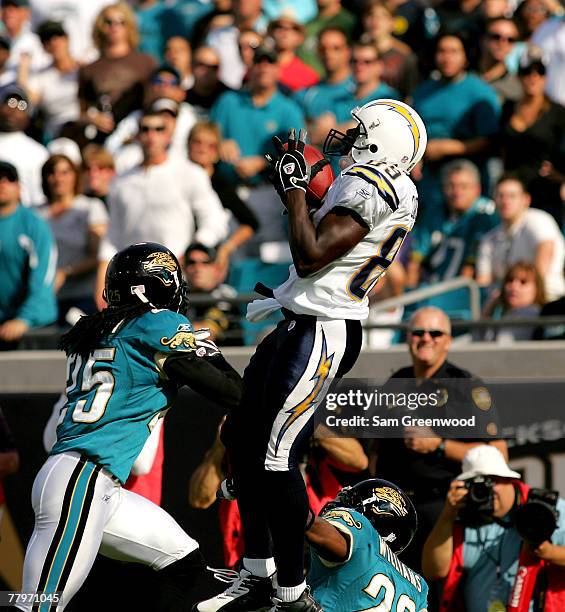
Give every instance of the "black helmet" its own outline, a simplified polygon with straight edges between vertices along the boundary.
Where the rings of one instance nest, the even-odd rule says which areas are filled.
[[[417,527],[417,516],[412,502],[400,488],[391,482],[381,479],[369,479],[350,487],[345,487],[339,492],[334,501],[326,505],[322,512],[337,508],[349,508],[357,511],[365,516],[388,545],[394,553],[399,554],[409,545],[415,534]]]
[[[110,307],[120,307],[142,303],[148,303],[151,307],[169,309],[178,313],[186,301],[188,287],[182,276],[180,265],[175,255],[166,247],[157,243],[144,242],[129,246],[117,253],[111,260],[106,271],[104,297]]]

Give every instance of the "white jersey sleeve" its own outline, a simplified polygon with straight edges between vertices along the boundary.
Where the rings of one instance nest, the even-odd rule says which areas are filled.
[[[369,232],[354,248],[307,278],[300,278],[291,265],[289,279],[274,291],[276,299],[286,308],[298,314],[308,314],[338,319],[365,319],[368,315],[368,294],[392,262],[404,239],[413,226],[416,218],[418,201],[416,188],[409,176],[390,163],[373,164],[352,164],[344,170],[330,187],[324,204],[312,217],[316,227],[326,215],[335,209],[347,209],[368,228]]]

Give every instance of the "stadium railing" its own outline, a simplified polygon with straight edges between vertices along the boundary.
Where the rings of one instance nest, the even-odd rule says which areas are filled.
[[[403,321],[379,323],[373,322],[364,324],[364,329],[387,329],[401,332],[407,329],[409,315],[415,308],[426,305],[438,306],[446,311],[452,320],[452,329],[457,332],[466,331],[471,333],[486,329],[529,327],[563,326],[565,336],[565,316],[540,317],[519,319],[480,319],[481,307],[481,290],[473,279],[461,277],[409,291],[399,296],[372,303],[371,308],[373,312],[383,312],[399,306],[405,306]],[[222,297],[222,301],[241,306],[240,313],[232,319],[237,324],[236,329],[227,331],[225,337],[225,344],[249,346],[256,344],[257,334],[249,332],[253,324],[246,323],[244,305],[259,297],[256,293],[240,293],[232,297]],[[20,350],[43,350],[56,349],[61,334],[64,330],[54,326],[32,330],[25,335],[20,346]],[[191,304],[198,306],[214,305],[215,300],[207,295],[191,294],[190,299]],[[451,303],[448,299],[449,294],[457,297]],[[461,300],[465,293],[465,303]],[[273,319],[271,327],[277,323]]]

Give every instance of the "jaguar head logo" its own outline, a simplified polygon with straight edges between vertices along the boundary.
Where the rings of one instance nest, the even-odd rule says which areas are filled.
[[[144,271],[149,274],[155,276],[166,286],[172,285],[175,281],[178,268],[177,264],[174,259],[169,253],[163,252],[156,252],[149,254],[146,260],[142,262]]]
[[[389,487],[378,487],[373,490],[375,501],[389,502],[384,504],[385,508],[378,508],[378,506],[373,506],[373,511],[378,514],[396,515],[400,517],[406,516],[408,512],[405,501],[397,490]]]

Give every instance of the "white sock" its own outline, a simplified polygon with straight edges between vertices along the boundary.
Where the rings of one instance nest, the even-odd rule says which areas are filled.
[[[296,586],[292,587],[287,587],[277,586],[277,597],[284,602],[292,602],[298,600],[306,588],[306,583],[305,581],[300,584]]]
[[[262,559],[252,559],[243,557],[243,567],[254,575],[260,577],[268,577],[272,575],[276,571],[276,567],[275,563],[274,558]]]

